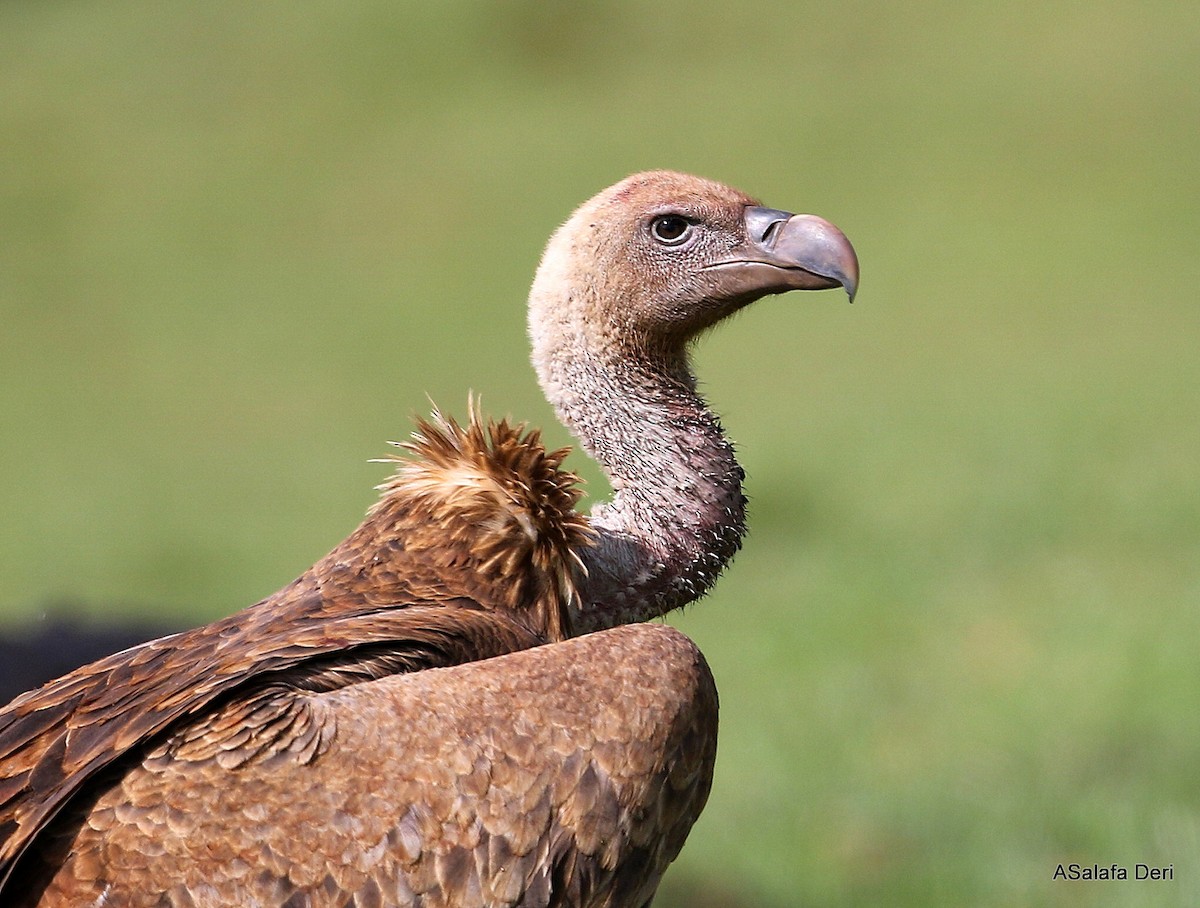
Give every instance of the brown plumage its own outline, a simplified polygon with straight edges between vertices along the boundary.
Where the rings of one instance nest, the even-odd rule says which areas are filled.
[[[666,626],[627,626],[701,596],[736,549],[744,531],[741,471],[687,368],[687,345],[698,332],[763,294],[843,285],[853,294],[858,267],[845,237],[821,220],[765,209],[727,186],[657,171],[632,177],[587,202],[550,242],[530,296],[530,331],[540,380],[560,415],[611,476],[617,494],[587,517],[576,512],[575,476],[560,469],[567,451],[546,452],[536,432],[472,415],[465,428],[437,413],[419,429],[362,525],[331,553],[277,594],[227,619],[113,655],[17,699],[0,713],[0,899],[5,905],[338,906],[646,906],[704,804],[715,754],[716,691],[702,656],[684,636]]]

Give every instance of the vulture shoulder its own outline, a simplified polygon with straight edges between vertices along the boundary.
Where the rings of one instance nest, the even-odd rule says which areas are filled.
[[[716,690],[707,665],[691,640],[667,626],[630,625],[480,662],[385,677],[316,692],[274,683],[171,732],[73,804],[48,826],[37,854],[23,865],[16,907],[81,905],[290,905],[294,895],[308,905],[466,905],[599,908],[648,905],[666,865],[677,855],[709,792],[716,744]]]
[[[362,525],[312,569],[274,595],[226,619],[115,654],[21,696],[0,711],[0,903],[12,889],[6,882],[21,855],[70,799],[84,791],[109,767],[122,766],[170,735],[191,734],[194,754],[201,738],[223,749],[226,764],[253,752],[318,754],[327,742],[328,729],[315,722],[307,706],[280,691],[329,691],[389,674],[480,660],[563,638],[579,560],[577,549],[589,543],[588,528],[573,508],[579,496],[573,475],[558,469],[567,451],[545,452],[537,433],[504,422],[484,424],[473,409],[466,427],[435,412],[431,421],[421,420],[404,457]]]

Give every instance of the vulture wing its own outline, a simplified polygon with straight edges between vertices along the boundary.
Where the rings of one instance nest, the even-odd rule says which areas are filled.
[[[284,635],[256,625],[266,623],[265,608],[254,609],[197,630],[153,641],[85,667],[13,702],[0,717],[0,893],[7,893],[4,883],[22,852],[68,800],[105,769],[175,725],[205,716],[217,701],[254,702],[246,687],[260,688],[277,678],[312,688],[340,686],[391,672],[450,665],[530,647],[545,641],[505,617],[448,604],[376,611],[287,625]]]
[[[690,640],[668,627],[636,624],[470,664],[385,677],[330,689],[305,689],[284,676],[167,735],[88,798],[76,801],[55,820],[21,871],[25,905],[213,905],[563,906],[598,908],[647,905],[668,863],[677,855],[709,792],[716,741],[716,692],[707,666]]]

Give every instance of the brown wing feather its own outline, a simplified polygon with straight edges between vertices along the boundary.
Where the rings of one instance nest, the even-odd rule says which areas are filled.
[[[101,898],[127,906],[167,904],[346,904],[610,908],[648,904],[667,864],[677,855],[708,794],[715,752],[716,692],[708,669],[694,645],[671,627],[636,625],[456,667],[399,675],[314,694],[278,683],[209,715],[197,726],[177,730],[85,802],[78,801],[52,824],[38,853],[23,869],[24,905],[67,906]]]
[[[317,686],[351,682],[372,671],[372,662],[355,661],[357,649],[373,650],[376,669],[405,670],[455,664],[533,646],[544,641],[505,618],[473,610],[456,615],[452,608],[421,606],[395,611],[346,617],[294,631],[274,648],[262,640],[255,641],[252,660],[230,649],[228,638],[214,642],[212,635],[167,637],[173,658],[161,665],[162,673],[128,677],[124,683],[140,693],[137,697],[115,696],[101,662],[65,679],[69,691],[65,699],[52,698],[56,686],[43,689],[47,698],[34,697],[13,705],[13,721],[0,728],[0,738],[8,752],[0,762],[4,780],[0,789],[0,837],[0,873],[7,877],[24,848],[65,802],[101,770],[178,721],[200,714],[219,698],[276,674],[291,675]],[[38,719],[33,730],[21,723],[31,715]]]
[[[574,477],[558,469],[565,452],[545,453],[536,434],[504,423],[482,426],[475,413],[466,429],[435,414],[411,446],[419,459],[404,461],[361,527],[294,583],[249,609],[201,628],[151,642],[96,662],[11,702],[0,714],[0,895],[19,857],[64,804],[106,768],[180,722],[194,722],[222,699],[281,676],[308,690],[332,689],[392,671],[408,671],[475,660],[561,638],[579,560],[574,548],[587,543],[587,527],[575,512]]]

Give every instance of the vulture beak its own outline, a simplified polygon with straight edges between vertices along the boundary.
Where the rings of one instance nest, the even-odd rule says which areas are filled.
[[[839,228],[819,217],[748,205],[744,214],[746,241],[733,251],[733,256],[707,267],[721,271],[721,289],[731,297],[750,298],[797,289],[810,290],[843,287],[852,302],[857,289],[859,269],[856,253],[849,241]]]

